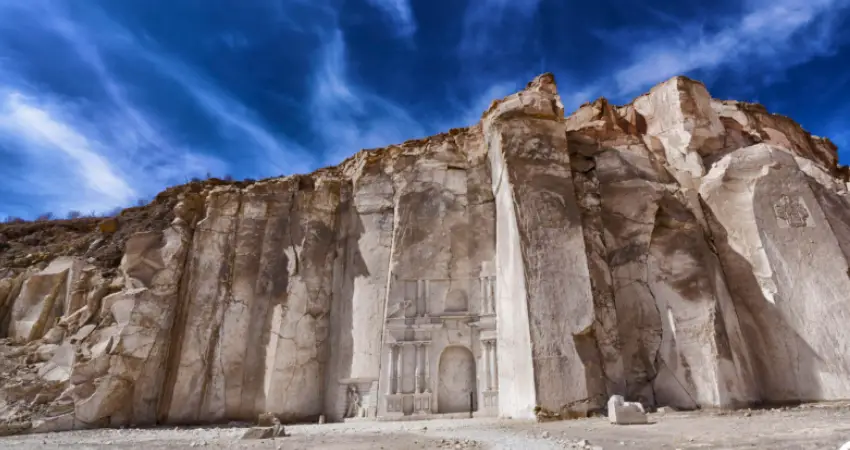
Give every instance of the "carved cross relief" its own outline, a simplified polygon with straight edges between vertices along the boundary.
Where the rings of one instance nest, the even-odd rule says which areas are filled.
[[[781,220],[780,226],[785,225],[783,228],[787,227],[798,228],[810,226],[809,219],[811,216],[805,204],[801,198],[796,196],[790,197],[787,195],[782,195],[774,205],[774,211],[777,218]]]

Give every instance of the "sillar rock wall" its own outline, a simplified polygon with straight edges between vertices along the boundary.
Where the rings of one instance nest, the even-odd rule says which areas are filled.
[[[397,416],[464,412],[471,401],[476,414],[510,417],[572,417],[603,409],[609,395],[620,394],[651,407],[669,405],[686,409],[850,398],[850,213],[846,170],[837,166],[836,146],[755,105],[712,99],[702,84],[682,77],[670,79],[624,107],[600,99],[565,117],[551,74],[533,80],[525,90],[494,103],[475,126],[378,150],[361,152],[335,168],[249,184],[199,184],[162,194],[174,205],[171,223],[134,234],[126,241],[120,267],[104,267],[87,254],[114,237],[108,233],[92,233],[90,250],[52,257],[26,267],[0,267],[0,333],[3,337],[0,409],[7,430],[42,431],[102,426],[211,423],[252,420],[269,411],[285,421]],[[5,237],[0,252],[15,248],[16,240]]]

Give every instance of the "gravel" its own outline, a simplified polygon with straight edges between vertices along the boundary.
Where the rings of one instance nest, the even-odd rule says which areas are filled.
[[[837,449],[850,439],[850,405],[813,405],[793,409],[748,410],[726,413],[701,412],[652,414],[648,425],[618,426],[609,423],[603,418],[541,423],[495,419],[466,419],[395,422],[365,422],[286,426],[289,437],[261,440],[241,440],[247,428],[243,426],[212,428],[168,428],[76,431],[72,432],[0,437],[0,448],[26,450],[67,448],[82,449],[126,449],[165,450],[190,448],[207,449],[292,449],[355,450],[409,449],[413,450],[560,449],[742,449],[767,448],[784,450],[799,449]]]

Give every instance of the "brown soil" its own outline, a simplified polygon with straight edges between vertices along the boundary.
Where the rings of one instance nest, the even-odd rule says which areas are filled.
[[[10,223],[0,223],[0,276],[8,269],[17,270],[45,264],[57,256],[86,256],[93,265],[107,269],[117,268],[123,255],[124,246],[129,237],[138,232],[164,230],[174,218],[173,208],[183,195],[190,193],[199,193],[214,186],[228,184],[244,187],[251,182],[229,182],[217,179],[210,179],[169,188],[161,193],[148,205],[124,209],[115,218],[118,223],[117,230],[113,233],[102,233],[97,226],[109,217],[84,217],[72,219]],[[91,247],[98,239],[100,242]]]

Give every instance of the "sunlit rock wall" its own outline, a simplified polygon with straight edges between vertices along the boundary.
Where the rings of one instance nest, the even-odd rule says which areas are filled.
[[[90,252],[117,239],[108,230],[92,232],[78,253],[42,254],[26,267],[0,267],[0,416],[6,430],[42,431],[125,425],[205,424],[255,420],[267,412],[287,421],[394,418],[458,413],[523,418],[569,418],[604,409],[607,397],[617,393],[652,408],[667,405],[686,409],[850,398],[850,298],[850,215],[845,168],[837,166],[836,146],[758,105],[713,99],[702,84],[679,76],[622,107],[598,99],[565,118],[553,76],[545,73],[522,91],[492,104],[478,125],[383,149],[360,152],[335,168],[253,183],[210,183],[169,191],[146,209],[172,205],[165,228],[144,225],[124,243],[120,267],[97,265]],[[6,225],[0,227],[1,252],[28,238]]]

